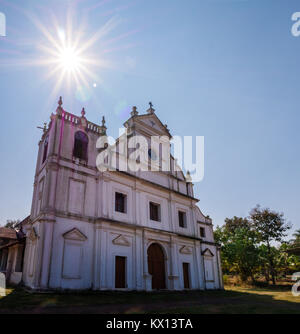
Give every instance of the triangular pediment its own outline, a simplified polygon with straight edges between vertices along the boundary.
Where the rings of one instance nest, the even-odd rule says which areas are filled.
[[[114,239],[113,239],[112,243],[116,245],[126,246],[130,246],[130,243],[128,239],[124,236],[123,235],[119,235],[119,236]]]
[[[81,232],[76,228],[71,229],[73,230],[68,231],[63,234],[64,239],[75,240],[79,241],[83,241],[87,240],[87,237]]]
[[[209,248],[206,248],[202,253],[202,255],[213,257],[214,255]]]
[[[192,247],[188,246],[183,246],[182,248],[181,246],[180,253],[185,254],[192,254]]]
[[[147,132],[152,135],[166,136],[170,138],[171,138],[171,135],[166,125],[164,125],[156,115],[155,113],[148,113],[150,114],[139,115],[135,117],[132,120],[135,126],[135,128],[147,133]]]

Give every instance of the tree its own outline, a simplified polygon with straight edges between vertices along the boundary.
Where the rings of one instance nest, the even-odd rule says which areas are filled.
[[[258,259],[258,248],[257,235],[256,231],[252,229],[251,223],[245,218],[234,217],[225,219],[225,224],[222,228],[218,227],[215,232],[215,240],[221,244],[222,260],[223,269],[228,272],[236,272],[241,276],[242,281],[246,281],[250,276],[253,282],[255,282],[254,274],[258,266],[257,257]]]
[[[261,244],[258,249],[259,252],[258,259],[259,270],[261,274],[265,277],[266,283],[269,284],[270,278],[270,268],[268,258],[268,250],[266,245],[262,244]]]
[[[285,232],[289,230],[291,226],[285,222],[283,214],[271,210],[267,208],[261,208],[259,205],[250,211],[250,217],[253,227],[258,233],[260,242],[266,246],[266,259],[268,262],[272,279],[273,285],[277,284],[276,283],[275,253],[272,247],[272,242],[282,242],[284,237],[288,235]]]
[[[294,246],[300,246],[300,229],[299,229],[294,232],[296,233],[293,233],[293,237],[296,237],[290,241],[293,247]]]
[[[244,218],[235,216],[232,218],[226,218],[225,221],[225,229],[227,232],[234,233],[237,228],[244,228],[249,229],[251,226],[251,224],[247,218]]]
[[[292,274],[299,271],[300,269],[300,260],[299,256],[291,254],[288,252],[290,248],[290,244],[285,242],[283,243],[282,243],[278,249],[279,253],[278,251],[277,264],[279,269],[278,269],[284,276]]]
[[[4,226],[4,227],[13,229],[15,225],[19,223],[21,221],[19,220],[7,220],[5,225]]]

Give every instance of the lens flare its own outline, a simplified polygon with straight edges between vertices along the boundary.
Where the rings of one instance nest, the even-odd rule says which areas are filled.
[[[96,43],[107,35],[119,24],[119,20],[114,17],[110,19],[97,31],[90,36],[85,35],[87,30],[84,23],[77,25],[75,30],[73,26],[74,13],[69,12],[65,21],[65,26],[60,26],[53,15],[53,22],[54,28],[44,26],[42,22],[35,16],[31,15],[30,18],[33,23],[44,36],[43,42],[36,45],[40,52],[40,57],[39,61],[35,60],[35,65],[47,66],[49,70],[48,69],[45,81],[55,77],[55,85],[51,94],[51,100],[59,93],[63,87],[67,89],[71,92],[78,91],[78,87],[89,87],[95,82],[102,83],[99,70],[102,68],[112,68],[113,66],[107,58],[101,57],[98,51],[97,56],[94,55]]]
[[[71,72],[78,70],[82,62],[82,59],[78,56],[77,51],[72,48],[67,48],[64,48],[58,56],[58,59],[59,63],[64,70]]]
[[[0,41],[8,46],[0,49],[0,68],[5,67],[21,68],[32,67],[43,67],[44,71],[38,73],[41,84],[46,83],[52,87],[47,99],[45,110],[52,107],[53,101],[59,94],[74,95],[79,101],[90,99],[92,95],[96,103],[102,104],[93,90],[101,90],[116,100],[113,90],[107,87],[107,81],[103,80],[102,73],[107,69],[124,73],[124,66],[108,55],[111,53],[120,52],[133,46],[129,44],[122,45],[122,40],[139,31],[138,29],[116,35],[115,28],[124,22],[119,15],[111,14],[111,18],[104,19],[106,15],[102,16],[103,22],[97,25],[97,29],[92,29],[90,13],[96,11],[92,7],[83,11],[78,0],[65,5],[62,16],[50,9],[46,5],[35,8],[38,13],[14,5],[12,9],[21,12],[34,27],[35,36],[24,39],[21,29],[15,29],[15,39],[6,38]],[[9,53],[9,57],[4,58],[2,55]],[[12,50],[11,45],[20,49]],[[26,48],[26,53],[22,50]]]

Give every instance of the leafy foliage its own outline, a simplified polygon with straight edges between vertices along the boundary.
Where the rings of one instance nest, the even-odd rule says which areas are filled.
[[[271,210],[267,208],[262,209],[257,206],[251,210],[248,218],[239,217],[225,218],[225,224],[221,227],[217,227],[215,231],[215,240],[221,244],[221,252],[222,266],[224,274],[238,274],[243,282],[250,277],[254,283],[257,276],[263,276],[268,283],[271,277],[274,285],[276,282],[276,277],[294,272],[300,268],[299,256],[291,255],[286,251],[290,247],[288,243],[283,240],[286,236],[286,232],[291,228],[291,225],[286,223],[283,214]],[[299,240],[300,234],[298,229],[294,235],[296,240]]]
[[[262,244],[266,246],[265,253],[265,259],[268,264],[272,278],[272,281],[275,286],[276,280],[276,253],[275,248],[271,246],[271,242],[283,242],[283,238],[287,236],[286,232],[292,227],[285,222],[284,218],[283,213],[279,213],[271,210],[267,208],[261,209],[259,205],[250,211],[250,218],[252,222],[254,228],[259,234],[259,238]]]
[[[15,225],[19,223],[21,221],[19,220],[7,220],[5,225],[4,226],[4,227],[13,229]]]
[[[290,242],[291,246],[296,247],[300,247],[300,229],[298,229],[298,231],[297,229],[293,235],[294,239],[293,238]]]

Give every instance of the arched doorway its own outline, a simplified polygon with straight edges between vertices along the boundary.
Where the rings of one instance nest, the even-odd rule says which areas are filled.
[[[152,276],[152,289],[164,289],[166,288],[165,279],[165,263],[164,254],[162,249],[160,245],[156,243],[154,243],[149,246],[147,253],[148,255],[148,270],[149,272]]]

